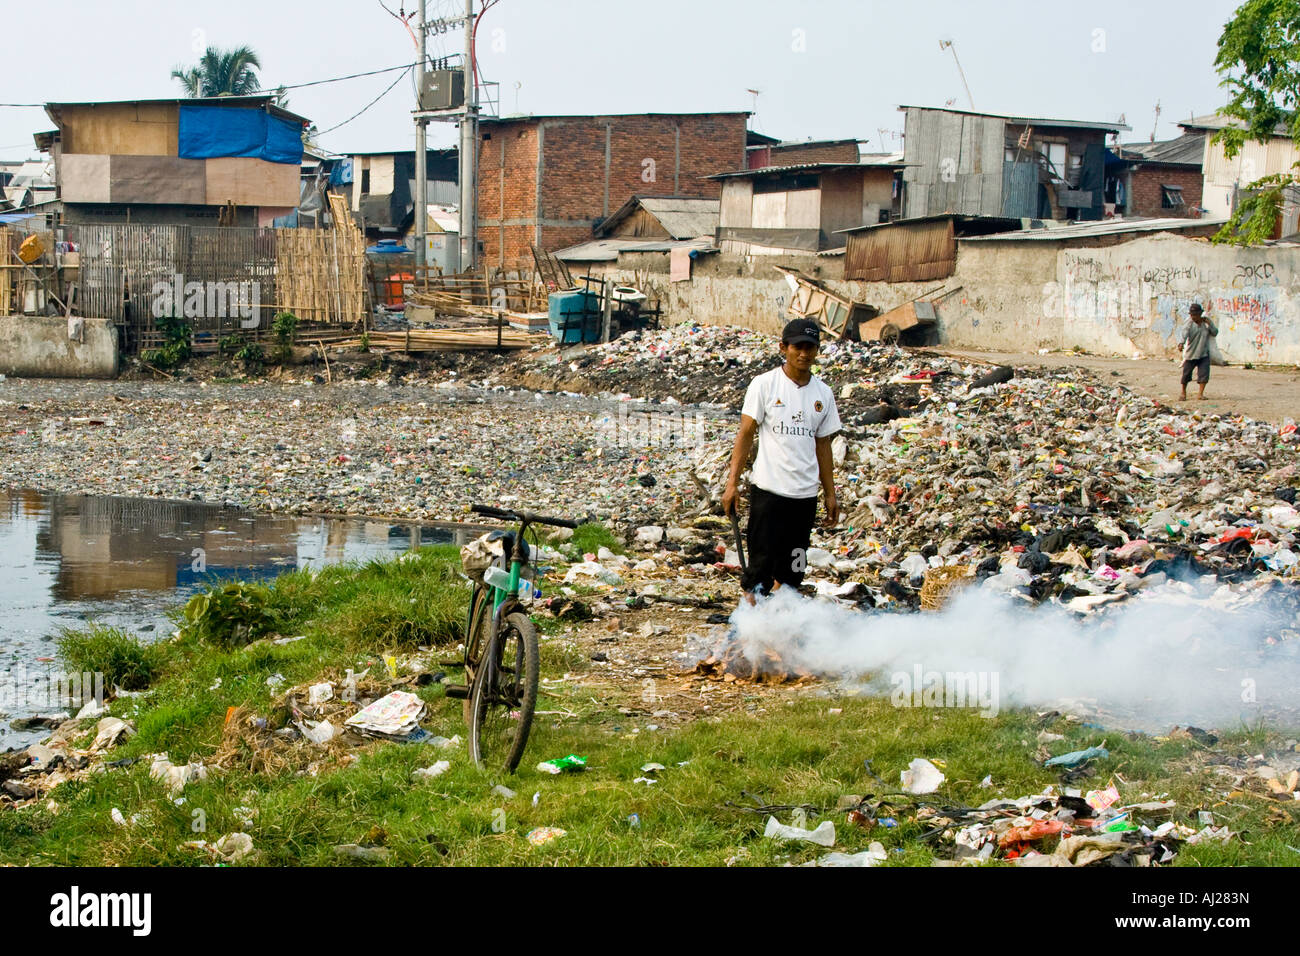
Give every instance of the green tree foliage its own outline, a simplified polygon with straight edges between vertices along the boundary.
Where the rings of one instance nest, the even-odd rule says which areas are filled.
[[[197,66],[173,69],[171,76],[180,82],[188,98],[211,97],[234,95],[238,96],[256,94],[262,90],[256,70],[261,68],[260,60],[252,47],[242,46],[229,50],[208,47]]]
[[[1222,144],[1228,159],[1238,155],[1246,141],[1265,141],[1281,132],[1300,143],[1300,0],[1247,0],[1225,26],[1219,40],[1215,67],[1222,77],[1220,85],[1230,93],[1232,99],[1218,112],[1236,122],[1214,133],[1211,144]],[[1285,197],[1300,183],[1295,166],[1289,172],[1269,174],[1247,185],[1249,193],[1241,199],[1233,215],[1215,237],[1215,241],[1247,245],[1273,238]]]

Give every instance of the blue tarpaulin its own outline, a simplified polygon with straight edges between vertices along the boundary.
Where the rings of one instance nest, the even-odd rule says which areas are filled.
[[[178,157],[200,159],[222,157],[251,157],[282,164],[300,164],[303,151],[300,124],[276,117],[260,109],[247,108],[181,105],[180,109],[178,139]]]
[[[353,181],[353,161],[350,159],[341,159],[335,163],[330,173],[329,185],[340,185],[351,184]]]

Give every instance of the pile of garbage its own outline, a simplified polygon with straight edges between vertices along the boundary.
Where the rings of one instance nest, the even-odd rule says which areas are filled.
[[[1076,368],[1014,372],[872,344],[827,343],[819,373],[835,390],[845,428],[832,444],[842,519],[834,531],[815,530],[808,575],[825,590],[859,581],[863,603],[921,606],[923,587],[939,568],[958,567],[953,575],[1038,600],[1054,598],[1088,614],[1166,576],[1209,575],[1234,584],[1260,579],[1295,581],[1300,573],[1296,426],[1194,413],[1160,403]],[[680,326],[596,347],[571,363],[602,388],[632,387],[655,400],[706,398],[737,408],[750,377],[776,364],[775,339],[741,329]],[[733,434],[722,428],[689,448],[691,474],[700,496],[665,516],[664,550],[679,551],[680,537],[699,515],[719,514]],[[712,536],[706,551],[732,546],[724,530]]]
[[[135,758],[117,762],[108,759],[111,751],[137,732],[134,722],[107,715],[103,706],[92,700],[74,716],[66,714],[25,718],[25,724],[30,730],[42,725],[54,731],[44,742],[0,754],[0,805],[25,806],[33,804],[63,782],[80,779],[116,766],[126,766],[136,762]]]
[[[633,332],[607,343],[571,355],[547,351],[523,353],[505,376],[533,388],[547,386],[562,390],[624,395],[653,401],[740,409],[751,378],[780,365],[777,338],[740,327],[683,324],[659,331]],[[848,385],[852,403],[841,402],[841,414],[846,424],[874,424],[927,404],[928,397],[921,388],[933,382],[930,373],[896,379],[900,364],[914,362],[913,354],[895,347],[851,342],[825,342],[819,356],[818,374],[835,388]]]

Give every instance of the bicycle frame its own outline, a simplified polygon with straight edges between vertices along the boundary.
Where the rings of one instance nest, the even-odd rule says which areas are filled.
[[[490,585],[486,585],[491,591],[493,602],[492,625],[488,638],[490,648],[500,630],[500,624],[505,615],[511,612],[521,605],[516,596],[521,576],[521,571],[524,561],[524,536],[529,524],[525,519],[514,536],[509,565],[509,580],[507,590]],[[469,627],[473,627],[473,610],[472,606]]]

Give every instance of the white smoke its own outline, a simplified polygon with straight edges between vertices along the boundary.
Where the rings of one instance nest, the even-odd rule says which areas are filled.
[[[1057,604],[1030,605],[980,587],[967,588],[937,612],[902,613],[862,612],[827,600],[810,600],[785,587],[753,607],[743,603],[730,618],[746,657],[758,663],[769,649],[785,663],[823,676],[862,680],[885,695],[912,681],[912,674],[981,674],[1000,696],[991,711],[1012,706],[1048,707],[1098,715],[1109,726],[1149,730],[1167,729],[1173,723],[1226,728],[1266,721],[1294,726],[1300,701],[1300,644],[1294,590],[1287,585],[1233,592],[1228,586],[1171,581],[1083,619]]]

